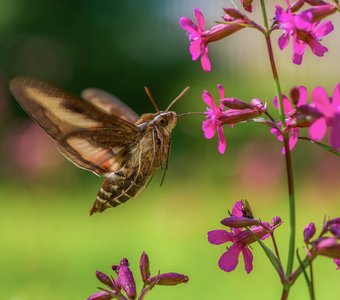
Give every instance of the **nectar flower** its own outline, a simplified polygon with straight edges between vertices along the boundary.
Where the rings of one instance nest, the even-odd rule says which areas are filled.
[[[203,133],[204,131],[205,138],[210,139],[214,137],[216,130],[218,133],[218,150],[222,155],[225,151],[226,147],[226,140],[224,135],[223,126],[222,128],[223,123],[218,119],[222,114],[223,105],[221,104],[217,107],[210,93],[206,90],[204,90],[202,96],[203,101],[208,105],[208,107],[205,112],[207,120],[203,121],[202,127]],[[220,95],[220,99],[224,98],[224,90],[223,86],[219,84],[217,87]]]
[[[327,93],[324,88],[320,87],[315,88],[312,93],[312,100],[314,104],[319,111],[323,115],[315,121],[311,126],[309,131],[311,138],[318,141],[322,139],[325,135],[328,127],[330,128],[330,144],[335,150],[340,150],[340,82],[335,88],[331,100],[327,95]]]
[[[300,65],[301,64],[306,45],[308,45],[316,56],[322,57],[328,50],[327,48],[321,45],[320,40],[334,30],[334,27],[330,20],[319,25],[319,22],[315,22],[313,12],[302,12],[299,14],[293,14],[289,5],[287,12],[280,5],[276,5],[275,17],[279,28],[283,29],[286,32],[278,39],[278,44],[281,50],[287,47],[291,36],[293,39],[293,55],[292,59],[293,63]]]
[[[120,262],[120,264],[118,265],[113,265],[112,268],[117,274],[119,283],[122,288],[126,293],[127,296],[134,299],[136,296],[136,286],[134,278],[132,273],[129,267],[129,263],[127,259],[123,258]]]
[[[216,245],[220,245],[228,242],[232,242],[232,244],[228,249],[221,257],[218,264],[220,268],[226,272],[230,272],[234,270],[237,266],[240,253],[242,253],[244,261],[245,269],[248,274],[252,271],[253,266],[252,264],[253,260],[253,256],[248,245],[256,241],[253,235],[254,234],[261,240],[265,239],[270,236],[267,228],[270,230],[273,230],[282,223],[274,225],[275,224],[261,223],[266,227],[265,229],[262,225],[249,227],[252,233],[247,230],[243,230],[240,228],[231,228],[231,232],[224,230],[215,230],[208,232],[208,241],[212,244]],[[234,204],[232,211],[232,217],[236,217],[243,218],[242,203],[243,202],[239,201]]]
[[[243,28],[243,27],[236,23],[234,24],[219,24],[212,27],[211,29],[205,30],[205,20],[203,15],[201,11],[196,7],[194,10],[197,25],[193,23],[191,19],[185,17],[181,17],[179,21],[180,26],[187,32],[190,42],[189,51],[192,57],[192,60],[197,60],[201,55],[201,65],[204,71],[208,72],[211,71],[211,65],[210,60],[208,54],[208,43],[219,40]]]

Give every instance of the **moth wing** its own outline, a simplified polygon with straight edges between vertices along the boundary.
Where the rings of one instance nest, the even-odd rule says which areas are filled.
[[[134,123],[139,119],[139,116],[128,106],[123,102],[116,97],[105,91],[100,89],[94,88],[89,88],[82,91],[81,96],[86,100],[98,108],[111,115],[114,115],[126,120],[127,121]]]
[[[135,125],[125,120],[115,116],[110,115],[90,103],[85,101],[79,97],[73,96],[47,83],[34,79],[22,77],[18,77],[11,80],[10,85],[10,89],[12,93],[22,107],[48,134],[56,143],[59,151],[68,159],[79,167],[92,171],[99,175],[105,173],[114,171],[118,165],[121,159],[119,152],[134,141],[139,131]]]

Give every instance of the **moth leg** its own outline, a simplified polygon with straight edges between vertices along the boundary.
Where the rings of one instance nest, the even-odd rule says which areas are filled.
[[[169,157],[171,149],[171,139],[170,137],[169,144],[169,150],[167,154],[165,165],[165,168],[163,170],[163,175],[160,183],[160,187],[161,187],[164,181],[168,167]]]

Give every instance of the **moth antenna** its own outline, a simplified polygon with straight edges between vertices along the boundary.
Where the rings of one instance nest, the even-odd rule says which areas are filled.
[[[190,88],[190,87],[187,86],[174,100],[170,103],[166,110],[166,111],[170,111],[169,110],[181,97],[185,95]]]
[[[205,113],[203,112],[187,112],[185,113],[177,114],[177,118],[178,117],[189,115],[201,115],[205,116]]]
[[[159,109],[151,93],[151,92],[148,87],[144,86],[144,88],[146,92],[146,93],[150,99],[155,108],[158,113],[159,111]]]

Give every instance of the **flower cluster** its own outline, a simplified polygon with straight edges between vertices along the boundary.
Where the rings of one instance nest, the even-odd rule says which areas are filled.
[[[270,30],[284,30],[278,41],[279,48],[282,50],[288,46],[291,37],[293,41],[293,54],[292,61],[296,64],[301,64],[307,44],[314,54],[320,57],[324,55],[328,50],[325,46],[321,45],[320,40],[333,31],[334,27],[330,20],[320,23],[321,20],[336,12],[339,8],[335,2],[330,4],[323,1],[310,1],[298,0],[291,5],[289,0],[287,10],[276,4],[275,16]],[[253,28],[265,33],[265,29],[240,11],[232,8],[225,8],[222,20],[216,25],[207,30],[205,27],[205,19],[202,12],[198,8],[194,8],[194,12],[197,24],[187,17],[180,18],[179,23],[182,28],[187,32],[190,43],[189,50],[193,60],[197,60],[201,56],[201,65],[204,71],[208,72],[211,71],[211,63],[208,54],[208,44],[223,39],[244,28]],[[247,12],[252,12],[252,0],[241,0],[243,7]],[[313,6],[296,14],[296,12],[301,9],[305,2]]]
[[[114,299],[125,300],[136,299],[137,295],[136,286],[133,274],[129,267],[129,261],[124,257],[120,262],[120,264],[111,266],[113,270],[117,274],[117,278],[111,277],[102,272],[98,271],[96,272],[96,276],[100,282],[104,284],[108,289],[101,289],[102,291],[95,293],[88,298],[88,300],[107,300]],[[151,277],[150,273],[149,258],[145,252],[143,252],[140,259],[140,270],[142,279],[144,284],[141,292],[138,298],[140,300],[144,299],[145,295],[156,285],[166,285],[170,286],[188,282],[189,278],[185,275],[177,273],[160,273],[157,275]]]
[[[318,255],[325,256],[333,259],[334,262],[337,266],[338,271],[340,268],[340,218],[336,218],[324,222],[322,230],[319,236],[315,240],[311,240],[314,236],[316,232],[316,228],[314,223],[310,223],[305,227],[304,232],[304,241],[306,245],[309,258],[314,258]]]
[[[230,227],[230,231],[222,230],[214,230],[208,232],[208,240],[211,244],[218,245],[228,242],[233,243],[221,257],[218,264],[220,268],[226,272],[231,272],[237,267],[239,255],[242,252],[246,272],[249,274],[253,268],[253,256],[250,250],[249,245],[257,241],[256,240],[255,235],[259,240],[264,240],[270,236],[270,232],[282,224],[280,217],[274,217],[271,224],[254,219],[248,214],[245,213],[246,210],[243,199],[234,203],[230,217],[224,219],[220,222],[226,226]],[[243,230],[243,228],[249,227],[249,231],[248,229]]]
[[[298,140],[299,132],[299,128],[308,126],[310,138],[315,141],[319,141],[323,139],[326,133],[328,128],[330,129],[329,142],[333,149],[340,150],[340,82],[334,89],[332,97],[328,97],[326,90],[322,87],[316,87],[311,94],[312,103],[307,103],[308,93],[306,87],[302,86],[294,87],[290,93],[291,102],[285,94],[282,98],[285,116],[286,116],[286,127],[283,131],[289,134],[289,144],[291,151]],[[272,127],[271,132],[277,136],[280,141],[284,140],[282,133],[277,127]],[[274,107],[278,108],[277,98],[275,96],[274,101]],[[285,154],[285,149],[283,148],[281,153]],[[281,122],[278,122],[277,126],[281,126]]]

